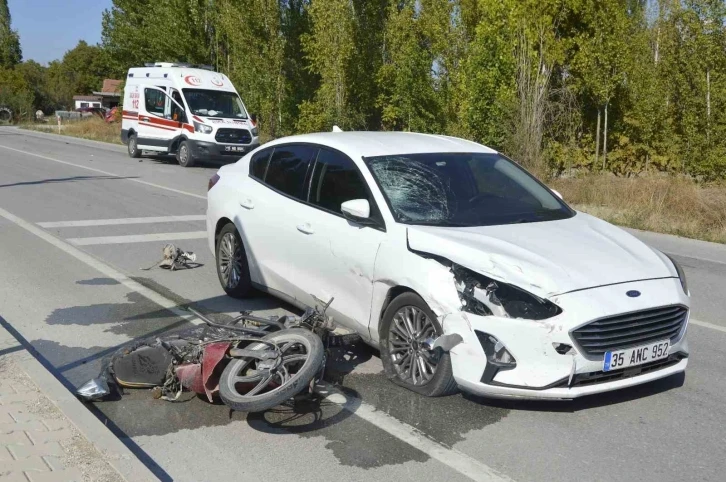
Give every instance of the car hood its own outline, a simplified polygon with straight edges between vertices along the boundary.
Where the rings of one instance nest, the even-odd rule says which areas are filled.
[[[678,277],[675,269],[663,254],[654,250],[628,233],[606,222],[583,213],[577,213],[574,217],[563,220],[508,225],[456,228],[448,227],[408,226],[408,244],[410,249],[439,256],[492,278],[517,286],[543,298],[578,290],[630,281],[672,277]]]

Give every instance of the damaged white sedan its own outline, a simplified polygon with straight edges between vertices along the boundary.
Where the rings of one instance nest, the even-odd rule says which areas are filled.
[[[210,180],[207,220],[210,247],[215,254],[220,282],[229,296],[244,297],[255,287],[299,306],[314,306],[317,300],[335,299],[328,311],[338,323],[359,333],[368,343],[379,348],[387,376],[394,382],[427,396],[440,396],[460,389],[485,396],[542,399],[570,399],[648,382],[685,371],[688,357],[686,334],[690,301],[684,273],[673,260],[606,222],[571,209],[559,196],[506,157],[482,145],[456,138],[410,133],[335,132],[294,136],[270,142],[231,165],[225,166]]]

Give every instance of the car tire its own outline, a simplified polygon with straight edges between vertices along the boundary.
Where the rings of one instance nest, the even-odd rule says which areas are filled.
[[[141,151],[138,147],[137,142],[137,138],[136,134],[131,134],[128,139],[127,149],[128,151],[128,155],[132,158],[139,158],[141,155]]]
[[[385,310],[380,326],[380,352],[382,362],[387,378],[398,385],[428,397],[449,396],[459,390],[453,375],[450,354],[443,352],[434,366],[433,360],[427,357],[428,352],[418,344],[425,338],[440,336],[443,331],[438,319],[421,297],[411,291],[396,297]],[[406,339],[400,335],[409,336],[409,332],[401,332],[398,323],[405,317],[411,314],[415,317],[422,316],[421,321],[422,327],[420,339],[413,336]],[[417,358],[421,358],[426,369],[435,366],[432,374],[423,373],[417,367],[418,377],[413,372]],[[407,352],[411,361],[409,370],[405,370]]]
[[[178,164],[183,167],[191,167],[195,165],[195,161],[192,157],[188,142],[183,140],[179,145],[177,150],[176,157]]]
[[[221,229],[216,241],[215,262],[219,281],[226,293],[230,296],[236,298],[244,298],[249,296],[252,291],[251,281],[248,263],[245,249],[238,231],[233,223],[229,223]]]

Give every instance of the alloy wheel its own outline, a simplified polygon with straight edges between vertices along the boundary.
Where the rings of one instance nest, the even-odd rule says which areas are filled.
[[[420,308],[413,306],[404,306],[395,313],[391,322],[388,340],[388,348],[395,371],[402,380],[417,386],[427,384],[435,375],[438,362],[433,353],[425,347],[424,341],[437,336],[436,329],[432,321]]]
[[[188,154],[188,149],[186,145],[182,145],[180,149],[179,155],[180,159],[180,164],[185,165],[187,164],[188,160],[189,152]]]
[[[241,262],[242,252],[240,244],[236,236],[229,232],[224,234],[220,241],[219,260],[218,260],[221,276],[227,288],[233,289],[239,284],[242,270],[242,264]]]

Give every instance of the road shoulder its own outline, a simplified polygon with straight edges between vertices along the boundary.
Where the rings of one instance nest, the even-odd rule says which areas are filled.
[[[0,318],[0,408],[0,480],[35,480],[59,481],[68,480],[151,481],[158,480],[142,462],[52,374],[26,349],[26,345],[8,331],[6,322]]]

